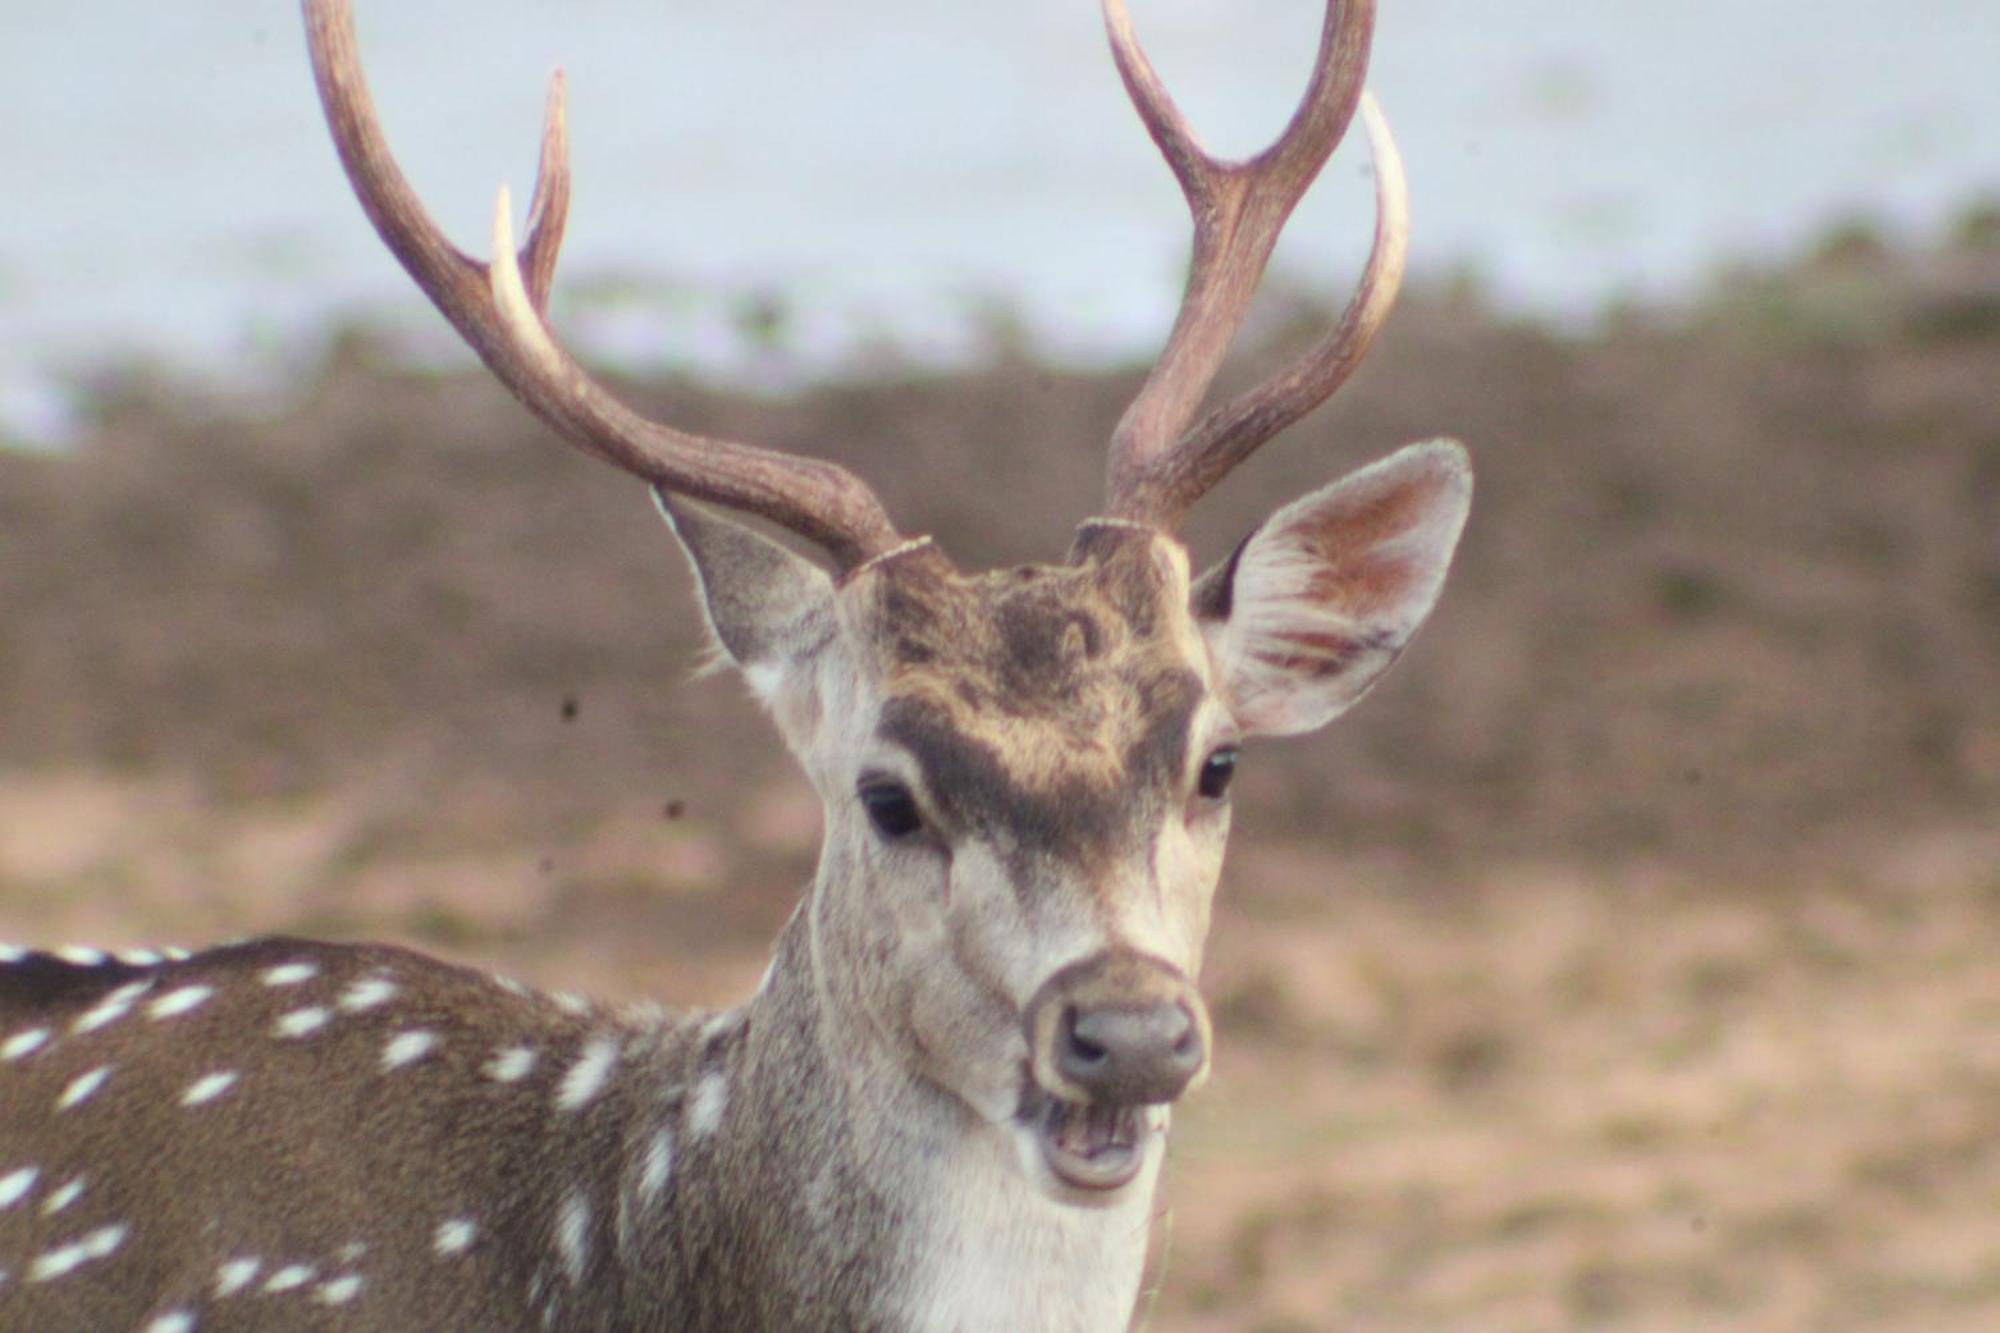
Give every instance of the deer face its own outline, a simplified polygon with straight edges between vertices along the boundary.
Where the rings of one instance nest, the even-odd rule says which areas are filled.
[[[1211,1034],[1196,984],[1229,825],[1229,787],[1238,744],[1249,736],[1311,730],[1344,709],[1391,663],[1433,604],[1469,501],[1469,470],[1456,446],[1419,446],[1279,511],[1214,572],[1191,581],[1185,549],[1173,538],[1129,523],[1086,524],[1067,563],[964,576],[924,542],[861,567],[841,583],[745,529],[676,501],[668,510],[695,562],[716,637],[770,708],[826,803],[826,844],[811,906],[821,981],[847,1021],[876,1040],[915,1077],[955,1099],[1014,1143],[1025,1171],[1052,1194],[1077,1201],[1113,1197],[1143,1169],[1169,1105],[1206,1071]]]
[[[578,446],[653,484],[696,564],[714,636],[768,706],[826,802],[826,844],[809,907],[814,1001],[843,1027],[1016,1145],[1027,1174],[1060,1200],[1116,1197],[1154,1161],[1161,1113],[1207,1068],[1209,1024],[1195,985],[1228,826],[1227,790],[1239,738],[1313,730],[1350,705],[1398,655],[1434,602],[1469,502],[1470,467],[1456,444],[1419,445],[1272,514],[1221,567],[1193,581],[1173,532],[1190,507],[1238,463],[1335,392],[1364,356],[1392,306],[1404,267],[1409,217],[1401,163],[1383,114],[1363,89],[1375,9],[1370,0],[1328,0],[1307,92],[1276,142],[1235,163],[1206,152],[1140,47],[1124,0],[1102,0],[1118,75],[1188,201],[1194,233],[1186,292],[1165,348],[1110,437],[1105,518],[1085,524],[1066,565],[965,577],[927,540],[905,541],[867,484],[837,464],[700,436],[637,415],[594,381],[560,344],[546,314],[570,193],[562,79],[553,81],[527,235],[517,250],[506,191],[495,204],[492,260],[477,262],[451,246],[397,169],[365,92],[344,0],[307,0],[310,49],[336,147],[369,217],[418,284],[521,402]],[[1368,264],[1339,322],[1286,370],[1202,413],[1287,218],[1359,114],[1375,165],[1376,227]],[[758,515],[823,550],[840,573],[838,583],[813,564],[687,501]]]

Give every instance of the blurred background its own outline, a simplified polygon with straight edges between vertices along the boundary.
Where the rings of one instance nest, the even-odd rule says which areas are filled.
[[[1385,4],[1372,80],[1400,134],[1415,191],[1414,281],[1370,362],[1335,402],[1240,471],[1189,525],[1198,558],[1215,557],[1274,504],[1414,437],[1464,437],[1481,476],[1474,522],[1439,615],[1388,681],[1333,731],[1248,756],[1207,984],[1221,1028],[1217,1077],[1178,1121],[1157,1330],[2000,1328],[2000,81],[2000,14],[1983,0],[1602,3]],[[395,938],[552,984],[713,1004],[748,991],[815,858],[818,806],[734,681],[690,678],[700,634],[678,558],[637,488],[564,450],[475,370],[367,230],[325,143],[292,5],[195,0],[171,6],[9,6],[0,21],[0,167],[12,183],[0,262],[0,936],[35,944],[193,942],[262,930]],[[1173,316],[1186,244],[1185,210],[1116,83],[1094,5],[677,0],[360,4],[363,48],[393,143],[445,225],[476,250],[499,182],[526,196],[545,74],[569,70],[577,193],[556,321],[636,405],[687,427],[840,458],[876,483],[905,530],[936,530],[965,563],[1053,557],[1098,494],[1103,442]],[[1249,152],[1284,121],[1318,36],[1315,0],[1133,0],[1148,49],[1212,144]],[[1325,325],[1365,257],[1371,189],[1360,149],[1343,150],[1295,222],[1228,378],[1247,383]]]

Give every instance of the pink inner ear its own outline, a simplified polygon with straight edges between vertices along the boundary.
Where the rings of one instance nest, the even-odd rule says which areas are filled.
[[[1271,645],[1254,647],[1249,655],[1259,663],[1282,672],[1316,678],[1324,678],[1339,675],[1345,669],[1356,653],[1369,644],[1363,637],[1332,632],[1280,631],[1270,635]],[[1297,651],[1280,651],[1280,646]]]
[[[1419,569],[1409,558],[1366,552],[1323,552],[1308,544],[1316,558],[1328,561],[1307,580],[1305,595],[1318,603],[1331,605],[1356,618],[1372,617],[1406,594]]]
[[[1465,517],[1470,491],[1469,469],[1462,450],[1447,441],[1415,446],[1283,509],[1247,542],[1230,564],[1232,597],[1227,608],[1204,624],[1236,718],[1247,734],[1294,734],[1317,727],[1350,705],[1394,662],[1431,609]]]
[[[1413,581],[1423,576],[1422,564],[1403,552],[1385,552],[1380,548],[1411,533],[1436,513],[1450,478],[1430,470],[1412,470],[1329,505],[1303,514],[1281,538],[1295,543],[1319,566],[1302,591],[1314,601],[1338,607],[1345,614],[1361,618],[1373,616],[1408,593]]]
[[[1341,498],[1342,503],[1325,507],[1314,516],[1319,520],[1308,525],[1318,532],[1333,531],[1349,539],[1349,545],[1371,546],[1409,531],[1437,503],[1446,478],[1431,471],[1413,469]]]

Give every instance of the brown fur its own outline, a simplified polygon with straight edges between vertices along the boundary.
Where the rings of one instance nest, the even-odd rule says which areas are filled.
[[[884,695],[879,735],[906,747],[917,760],[940,814],[961,829],[1079,862],[1107,854],[1177,793],[1187,769],[1189,724],[1207,689],[1187,650],[1191,632],[1184,567],[1143,535],[1130,534],[1065,566],[1027,567],[970,576],[892,566],[878,573],[860,624]]]

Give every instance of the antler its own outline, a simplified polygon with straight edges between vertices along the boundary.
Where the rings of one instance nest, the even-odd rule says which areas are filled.
[[[583,449],[665,490],[763,516],[824,548],[844,572],[902,543],[878,499],[862,481],[838,465],[683,432],[637,415],[595,382],[554,338],[546,323],[547,300],[566,220],[569,186],[562,75],[552,78],[526,243],[515,253],[507,190],[500,191],[493,228],[494,260],[483,264],[456,250],[432,220],[388,149],[360,68],[349,0],[304,0],[309,46],[320,97],[344,168],[368,218],[413,279],[504,384],[536,415]]]
[[[1193,254],[1185,295],[1167,346],[1111,438],[1108,481],[1111,515],[1172,530],[1190,506],[1255,449],[1329,397],[1358,364],[1394,302],[1406,258],[1408,207],[1402,165],[1385,120],[1363,87],[1374,14],[1373,0],[1330,0],[1310,84],[1290,123],[1275,143],[1255,157],[1237,163],[1217,159],[1202,148],[1136,40],[1125,0],[1102,0],[1114,57],[1131,98],[1187,197],[1194,222]],[[1349,127],[1358,105],[1368,130],[1377,183],[1377,222],[1371,260],[1338,325],[1286,371],[1223,405],[1189,429],[1245,316],[1282,227]]]

